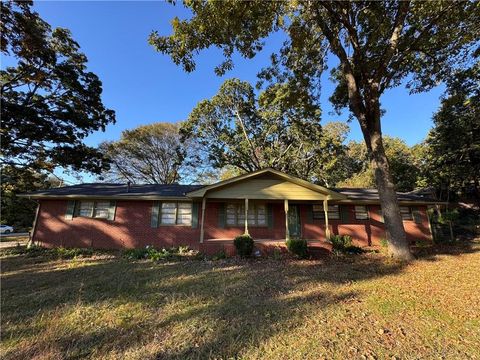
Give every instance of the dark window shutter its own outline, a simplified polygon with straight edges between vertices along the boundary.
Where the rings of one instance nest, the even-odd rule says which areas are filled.
[[[112,221],[115,220],[116,206],[116,201],[110,201],[110,203],[108,211],[108,217],[107,219]]]
[[[225,203],[220,203],[218,209],[218,226],[221,228],[225,228],[225,212],[226,214],[225,207]]]
[[[192,228],[196,228],[198,227],[199,203],[195,202],[193,203],[192,204],[192,219],[191,224]]]
[[[313,223],[313,206],[314,205],[310,204],[305,205],[307,206],[307,223]]]
[[[421,212],[418,207],[412,207],[411,210],[413,218],[413,219],[415,222],[416,223],[422,223],[422,216]]]
[[[72,220],[74,216],[75,209],[75,205],[76,201],[72,200],[69,200],[67,204],[67,207],[65,217],[66,220]]]
[[[267,207],[267,220],[268,228],[272,229],[273,227],[273,206],[272,204],[268,204]]]
[[[154,201],[153,203],[151,217],[151,227],[153,228],[157,228],[159,223],[160,201]]]
[[[349,216],[349,206],[347,205],[340,205],[339,208],[340,214],[340,218],[343,223],[347,223],[350,221]]]

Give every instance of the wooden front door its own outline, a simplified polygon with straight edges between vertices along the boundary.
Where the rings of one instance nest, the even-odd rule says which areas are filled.
[[[288,224],[289,234],[290,238],[301,238],[301,233],[300,214],[298,205],[291,205],[289,206],[288,215]]]

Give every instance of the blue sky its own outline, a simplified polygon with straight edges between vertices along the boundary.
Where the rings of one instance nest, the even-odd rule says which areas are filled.
[[[254,83],[259,69],[267,64],[270,53],[278,48],[281,40],[279,36],[269,39],[265,50],[253,60],[237,59],[235,68],[223,77],[217,77],[212,70],[222,59],[220,51],[214,49],[203,52],[197,57],[197,70],[192,73],[186,73],[174,64],[169,57],[156,52],[148,43],[147,38],[153,29],[165,36],[171,33],[170,20],[176,16],[185,19],[189,14],[180,3],[175,6],[165,2],[89,1],[44,1],[36,2],[34,7],[44,19],[54,27],[65,27],[71,30],[73,36],[89,59],[89,70],[97,74],[103,83],[103,98],[106,106],[116,111],[117,123],[108,127],[106,131],[92,134],[86,141],[91,146],[105,140],[115,140],[119,138],[122,130],[130,129],[143,124],[161,121],[175,122],[186,119],[192,108],[201,100],[213,96],[225,79],[235,77]],[[436,88],[428,93],[409,95],[405,89],[400,87],[389,91],[382,97],[382,105],[387,111],[382,121],[384,134],[401,137],[411,146],[424,138],[432,125],[431,117],[438,107],[442,88]],[[333,88],[326,73],[322,83],[322,121],[346,120],[347,116],[330,115],[331,107],[327,100]],[[362,140],[359,127],[355,120],[351,125],[350,139]]]

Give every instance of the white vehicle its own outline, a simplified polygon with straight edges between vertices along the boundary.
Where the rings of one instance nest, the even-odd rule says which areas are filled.
[[[4,225],[0,225],[0,234],[5,234],[12,233],[14,230],[12,226]]]

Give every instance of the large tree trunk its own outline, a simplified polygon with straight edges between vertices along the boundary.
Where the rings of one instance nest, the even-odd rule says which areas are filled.
[[[371,164],[375,174],[375,178],[379,194],[380,201],[383,214],[389,247],[389,251],[393,257],[404,260],[412,260],[413,258],[409,248],[409,244],[407,240],[400,211],[396,192],[390,171],[388,160],[386,156],[381,132],[378,125],[378,129],[370,130],[368,134],[364,134],[371,157]]]

